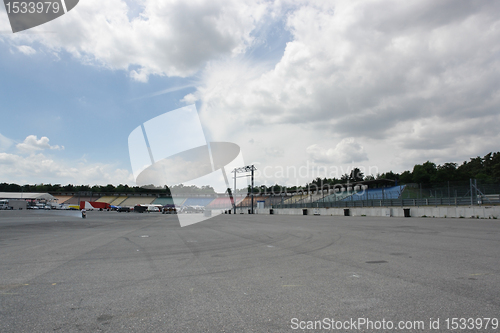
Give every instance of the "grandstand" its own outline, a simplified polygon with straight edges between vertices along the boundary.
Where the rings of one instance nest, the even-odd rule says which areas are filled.
[[[225,208],[233,207],[231,201],[229,197],[219,197],[221,198],[217,198],[208,204],[206,207],[210,209]],[[239,203],[243,200],[244,200],[244,197],[237,197],[235,198],[236,202],[237,207]]]
[[[251,198],[252,197],[248,196],[246,197],[237,204],[237,207],[250,207],[251,203]],[[255,201],[255,198],[254,199]]]
[[[111,201],[112,202],[118,198],[118,196],[104,196],[102,197],[101,197],[97,200],[95,201],[97,202],[110,203],[111,205]]]
[[[183,204],[183,206],[206,206],[212,202],[213,200],[214,202],[214,198],[188,198]]]
[[[95,200],[99,198],[96,196],[91,197],[89,196],[74,196],[64,202],[64,204],[75,205],[79,205],[81,201],[85,201],[92,202],[97,201]]]
[[[129,197],[126,196],[120,196],[118,197],[114,200],[111,202],[109,203],[113,206],[118,206]]]
[[[281,196],[272,196],[265,198],[265,201],[264,205],[267,209],[267,207],[271,207],[278,204],[281,204],[282,200],[282,198],[284,202],[284,198]],[[263,200],[258,200],[261,201]]]
[[[176,206],[180,206],[184,205],[184,202],[188,199],[184,197],[172,197],[173,201]]]
[[[251,196],[248,196],[246,197],[242,199],[244,200],[240,200],[238,205],[236,206],[240,208],[246,207],[250,208],[251,206]],[[269,199],[269,196],[257,195],[259,196],[254,196],[254,207],[257,207],[257,202],[263,202],[261,201],[267,202],[265,201]],[[263,204],[266,205],[266,204],[267,203]]]
[[[266,196],[261,195],[257,196],[254,196],[254,206],[258,205],[257,204],[257,201],[264,201],[264,202],[268,199],[269,199],[270,196]],[[247,206],[250,207],[251,205],[251,196],[249,196],[250,200],[249,199],[248,204]]]
[[[62,195],[54,195],[54,197],[58,204],[63,204],[67,202],[65,201],[67,201],[73,197],[74,196]]]
[[[160,205],[164,206],[169,205],[174,205],[174,202],[172,198],[170,197],[159,197],[161,198],[157,198],[151,203],[154,205]]]
[[[211,209],[216,208],[226,208],[231,206],[230,198],[222,197],[224,198],[217,198],[214,200],[208,205],[206,207]]]
[[[317,200],[314,202],[331,202],[340,201],[345,199],[351,196],[357,192],[351,191],[345,191],[343,192],[337,192],[324,197]]]
[[[254,205],[256,208],[258,202],[264,201],[264,207],[270,207],[274,205],[281,204],[285,199],[280,196],[255,196],[254,199]],[[249,207],[251,206],[251,196],[247,196],[242,199],[236,201],[238,202],[237,206],[238,208]]]
[[[120,203],[120,206],[131,207],[138,205],[148,205],[152,203],[153,202],[155,198],[153,197],[128,197],[127,199]]]
[[[367,200],[375,200],[394,199],[399,199],[402,193],[405,188],[405,184],[401,186],[396,186],[384,188],[378,188],[368,189],[363,192],[360,192],[356,194],[351,196],[350,198],[341,199],[345,201],[348,200],[352,201]]]
[[[288,199],[284,201],[284,204],[294,204],[308,197],[308,195],[300,194],[296,195],[295,195]]]
[[[312,194],[310,195],[306,195],[301,198],[301,199],[296,201],[296,203],[306,203],[315,202],[320,200],[327,196],[328,195],[322,194]]]

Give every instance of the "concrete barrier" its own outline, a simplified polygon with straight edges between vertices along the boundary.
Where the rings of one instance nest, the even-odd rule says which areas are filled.
[[[416,207],[412,206],[408,207],[404,206],[390,207],[349,207],[350,216],[397,217],[404,217],[404,209],[410,209],[410,217],[428,217],[451,218],[476,218],[495,219],[500,217],[500,206],[486,206],[424,206]],[[344,207],[340,208],[314,208],[314,215],[337,216],[344,216]],[[303,208],[287,208],[285,209],[273,208],[273,215],[303,215]],[[255,210],[256,214],[269,214],[269,209]]]

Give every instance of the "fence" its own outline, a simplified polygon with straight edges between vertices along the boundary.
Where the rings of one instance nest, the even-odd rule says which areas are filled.
[[[414,199],[391,199],[369,200],[355,200],[351,201],[347,200],[331,201],[320,201],[304,203],[276,205],[272,208],[329,208],[370,207],[409,206],[442,206],[446,205],[450,206],[467,205],[471,205],[471,201],[470,198],[458,197],[453,198],[436,198]],[[473,203],[473,205],[488,204],[496,204],[500,203],[498,196],[495,201],[490,199],[491,202],[485,202],[483,198],[479,197],[477,201]]]
[[[274,204],[268,208],[321,208],[376,207],[399,206],[433,206],[488,205],[500,204],[500,184],[483,184],[479,181],[471,179],[469,182],[450,182],[438,184],[406,184],[395,198],[394,194],[394,188],[388,189],[385,193],[383,188],[378,189],[376,194],[372,191],[360,191],[346,196],[342,194],[336,195],[329,195],[326,193],[322,197],[317,194],[306,197],[302,197],[296,200],[289,196],[281,196],[281,203]]]

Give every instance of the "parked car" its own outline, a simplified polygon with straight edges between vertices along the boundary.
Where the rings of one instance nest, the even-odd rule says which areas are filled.
[[[131,211],[130,207],[119,207],[117,210],[117,212],[131,212]]]
[[[134,212],[137,213],[145,213],[143,212],[147,211],[147,206],[136,205],[134,208]]]
[[[175,206],[171,205],[173,206],[168,205],[170,206],[164,206],[162,210],[162,214],[177,214],[177,210],[176,210]]]
[[[149,205],[151,206],[148,206],[147,210],[149,211],[147,212],[160,212],[160,211],[159,207],[153,206]]]

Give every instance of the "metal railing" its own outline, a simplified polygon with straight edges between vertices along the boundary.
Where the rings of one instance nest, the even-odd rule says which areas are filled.
[[[426,206],[495,205],[500,204],[500,184],[483,184],[471,178],[470,182],[450,182],[438,184],[407,184],[402,192],[395,194],[399,197],[394,199],[394,191],[385,192],[383,188],[378,194],[368,191],[351,192],[347,196],[343,194],[329,195],[326,193],[319,199],[317,195],[303,196],[297,197],[296,201],[293,196],[283,195],[279,198],[277,203],[266,201],[266,208],[342,208],[357,207]]]
[[[361,207],[382,207],[399,206],[403,207],[408,206],[448,206],[471,205],[471,201],[470,198],[464,197],[456,197],[452,198],[437,198],[415,199],[391,199],[359,200],[351,201],[347,200],[335,201],[329,201],[321,202],[321,201],[305,203],[283,204],[273,205],[273,208],[338,208]],[[487,202],[483,197],[478,197],[478,200],[474,202],[474,205],[491,204],[499,204],[500,200],[495,200],[489,199]]]

